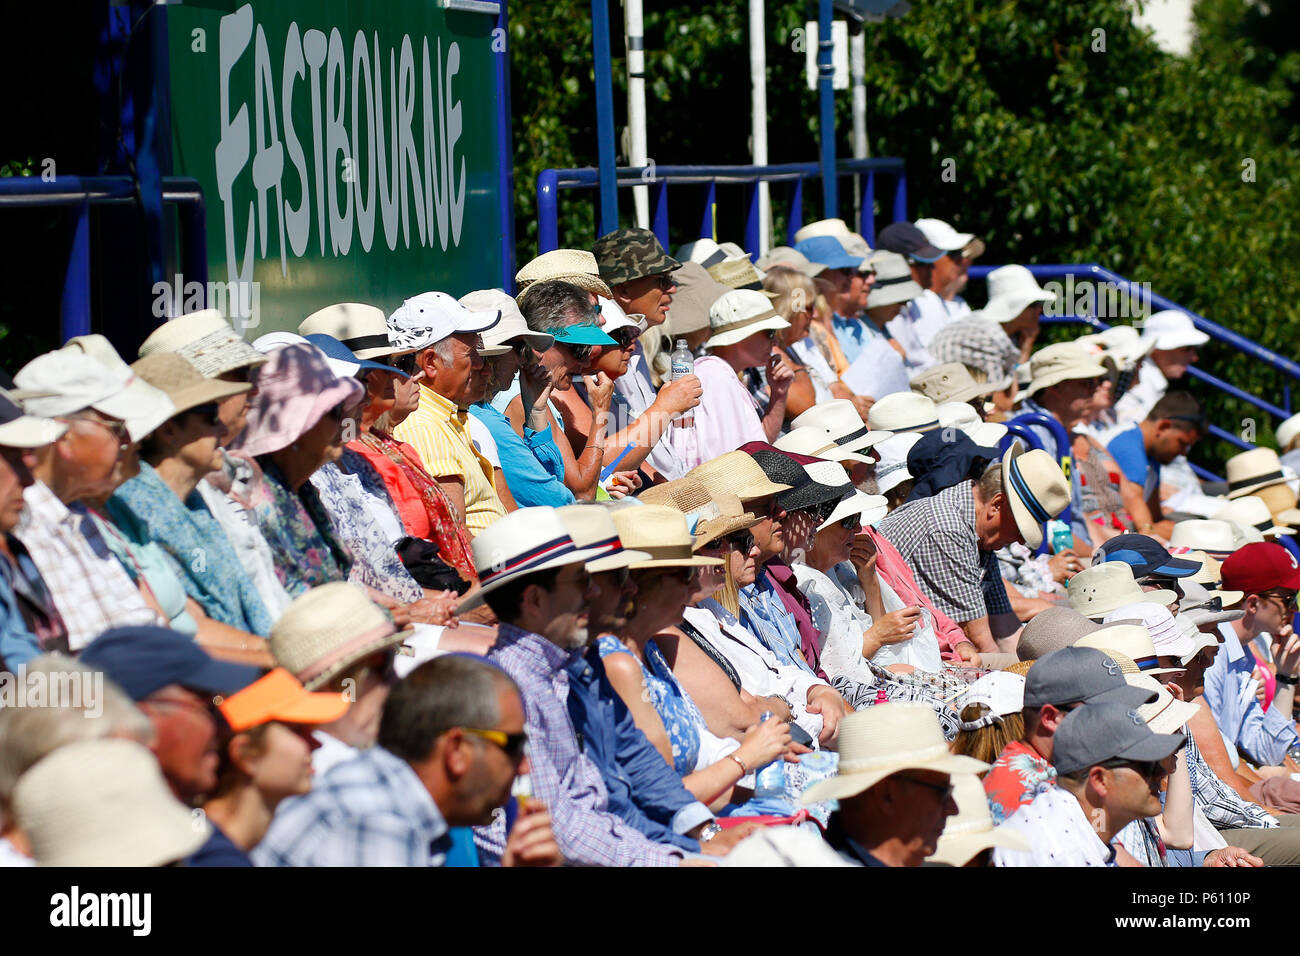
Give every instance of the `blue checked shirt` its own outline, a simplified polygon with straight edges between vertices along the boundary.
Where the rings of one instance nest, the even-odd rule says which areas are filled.
[[[760,572],[755,582],[739,590],[740,623],[758,638],[782,663],[800,668],[811,673],[812,670],[800,652],[802,639],[796,619],[786,608],[768,577]]]
[[[1288,720],[1271,707],[1266,712],[1260,705],[1249,686],[1254,664],[1244,653],[1240,641],[1231,625],[1220,626],[1225,641],[1211,667],[1206,670],[1204,696],[1218,725],[1226,736],[1234,741],[1253,763],[1260,765],[1280,765],[1285,758],[1288,750],[1300,743],[1300,739]]]
[[[257,866],[412,867],[444,866],[452,844],[448,827],[427,789],[405,761],[377,745],[332,768],[305,796],[285,801],[275,815],[266,835],[251,854]]]
[[[498,637],[487,658],[511,676],[519,687],[524,705],[533,797],[548,807],[554,836],[564,858],[569,864],[603,866],[676,865],[684,854],[681,849],[653,842],[609,811],[608,794],[601,773],[593,761],[580,750],[567,707],[570,685],[568,667],[577,655],[531,632],[503,623],[498,626]],[[506,839],[504,820],[500,815],[492,824],[474,831],[481,851],[491,860],[500,860]]]

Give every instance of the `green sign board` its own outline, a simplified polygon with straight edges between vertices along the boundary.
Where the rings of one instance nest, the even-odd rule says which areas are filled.
[[[335,302],[362,301],[390,311],[411,294],[436,289],[458,294],[501,285],[503,277],[502,196],[502,157],[498,134],[498,59],[505,56],[505,37],[491,14],[442,10],[439,0],[282,0],[167,7],[174,175],[197,178],[206,197],[209,285],[204,298],[217,305],[224,296],[231,317],[249,314],[250,337],[273,329],[291,329],[314,310]],[[174,300],[191,298],[184,278],[172,284]]]

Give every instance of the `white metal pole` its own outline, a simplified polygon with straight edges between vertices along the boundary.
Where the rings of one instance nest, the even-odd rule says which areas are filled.
[[[851,113],[852,111],[853,154],[855,158],[867,158],[869,151],[866,129],[865,50],[865,32],[864,25],[850,35]],[[863,198],[860,179],[854,176],[855,218],[855,230],[861,222]]]
[[[753,164],[768,165],[766,83],[765,26],[764,0],[749,0],[749,22],[752,99],[752,146]],[[763,255],[771,247],[771,216],[769,187],[765,181],[759,184],[759,249],[750,251]]]
[[[624,0],[627,47],[629,146],[629,164],[635,167],[648,165],[646,133],[645,89],[645,65],[642,4],[641,0]],[[647,186],[634,186],[633,191],[637,225],[641,228],[651,228]]]

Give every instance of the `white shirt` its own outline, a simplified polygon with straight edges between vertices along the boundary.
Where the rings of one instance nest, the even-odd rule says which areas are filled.
[[[1115,866],[1115,850],[1100,839],[1076,798],[1061,786],[1052,786],[1041,793],[1031,802],[1021,807],[1001,825],[1016,830],[1026,837],[1031,848],[1027,853],[995,846],[992,859],[995,866],[1042,867]]]
[[[640,418],[655,400],[657,393],[652,381],[643,349],[639,340],[629,361],[628,370],[614,381],[615,390],[626,401],[630,422]],[[665,440],[676,427],[669,425],[646,459],[652,468],[671,480],[685,473],[685,469],[679,469],[671,444]]]
[[[902,346],[906,354],[906,364],[908,373],[912,375],[938,364],[922,341],[917,326],[923,315],[919,304],[924,297],[932,296],[939,301],[938,296],[927,290],[919,298],[907,303],[899,314],[886,325],[887,330]]]
[[[787,699],[791,707],[793,720],[816,740],[822,728],[822,715],[807,713],[807,694],[811,687],[828,685],[814,675],[799,668],[784,664],[719,603],[708,598],[697,607],[686,607],[684,617],[735,669],[745,690],[756,697],[775,696]]]
[[[1148,356],[1141,364],[1138,379],[1115,404],[1114,413],[1117,420],[1123,423],[1144,420],[1158,401],[1162,398],[1168,389],[1168,382],[1158,366]]]
[[[361,752],[357,749],[321,730],[317,730],[312,733],[313,738],[321,745],[311,753],[311,760],[314,779],[320,779],[325,773],[336,765],[351,759]]]
[[[472,441],[481,455],[489,461],[493,467],[499,469],[501,466],[496,442],[486,425],[476,415],[470,414],[467,420],[468,430]]]
[[[920,344],[927,348],[934,336],[945,327],[971,314],[971,309],[964,299],[959,296],[950,301],[944,299],[932,290],[925,290],[922,295],[913,301],[918,313],[913,325]]]
[[[834,396],[830,389],[830,384],[837,381],[838,377],[831,368],[825,357],[808,336],[789,347],[796,357],[808,368],[815,395],[815,403],[832,400]]]

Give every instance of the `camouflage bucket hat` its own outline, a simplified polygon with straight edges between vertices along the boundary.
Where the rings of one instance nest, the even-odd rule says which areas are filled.
[[[592,251],[598,263],[601,277],[610,287],[640,278],[669,272],[680,268],[681,263],[667,254],[652,231],[639,228],[622,228],[601,237],[593,244]]]

